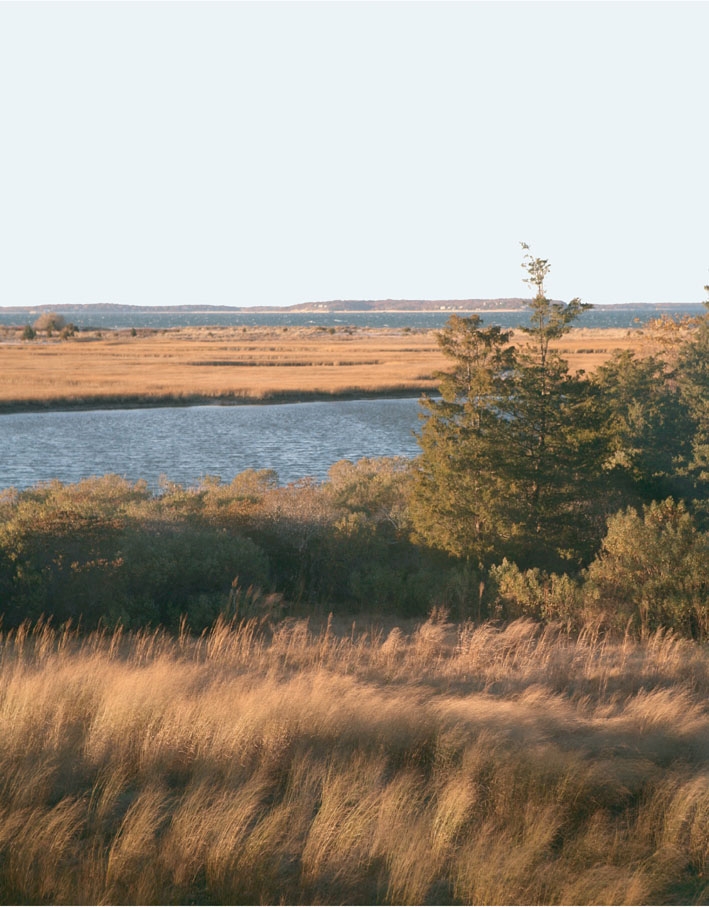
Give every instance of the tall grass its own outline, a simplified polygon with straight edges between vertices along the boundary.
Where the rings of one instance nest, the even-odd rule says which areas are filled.
[[[235,625],[220,621],[199,637],[152,632],[76,635],[42,625],[10,631],[0,640],[0,900],[4,903],[603,903],[705,903],[709,895],[709,652],[694,643],[659,634],[646,641],[608,641],[590,628],[578,637],[523,621],[501,628],[428,622],[421,625],[359,627],[330,620],[322,629],[292,620],[264,632],[253,621]]]
[[[108,331],[92,337],[82,333],[70,341],[44,341],[40,343],[0,342],[4,362],[0,375],[0,408],[10,409],[36,406],[131,405],[141,402],[172,405],[215,401],[246,402],[366,393],[406,392],[413,396],[437,386],[432,374],[443,365],[433,332],[410,334],[384,329],[326,334],[305,327],[283,333],[268,327],[255,327],[244,333],[239,328],[185,328],[146,333],[135,338],[127,331]]]
[[[339,329],[332,334],[301,326],[284,332],[269,327],[251,327],[246,333],[234,327],[142,331],[135,338],[130,331],[106,331],[79,334],[67,342],[58,337],[40,342],[19,342],[22,331],[0,332],[0,351],[4,368],[0,369],[0,411],[51,406],[130,406],[142,403],[174,405],[215,401],[248,402],[329,397],[333,395],[407,393],[413,396],[437,389],[434,373],[448,364],[437,344],[434,331],[404,332],[392,329]],[[594,370],[618,349],[641,349],[643,332],[612,329],[593,331],[584,328],[565,337],[563,351],[573,369]],[[514,343],[525,344],[525,335],[516,335]],[[592,340],[603,346],[588,347]]]

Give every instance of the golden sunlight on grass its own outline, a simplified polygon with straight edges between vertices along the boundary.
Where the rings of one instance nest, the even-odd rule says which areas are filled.
[[[377,393],[406,394],[413,396],[437,389],[433,374],[449,365],[436,344],[435,331],[342,328],[328,330],[309,328],[219,328],[214,327],[131,332],[125,331],[84,333],[68,340],[54,339],[20,343],[18,332],[4,331],[0,348],[0,409],[30,405],[125,405],[138,403],[231,402]],[[638,347],[643,332],[614,329],[602,330],[579,329],[565,336],[558,345],[573,369],[593,370],[617,350]],[[524,335],[517,334],[515,343],[525,343]]]
[[[330,625],[314,633],[306,622],[290,621],[268,630],[218,623],[200,638],[153,633],[77,636],[40,627],[5,633],[0,652],[0,902],[5,903],[403,903],[558,904],[705,903],[709,893],[709,652],[695,644],[658,635],[645,642],[610,642],[588,631],[576,638],[520,620],[506,628],[432,623],[388,630]]]

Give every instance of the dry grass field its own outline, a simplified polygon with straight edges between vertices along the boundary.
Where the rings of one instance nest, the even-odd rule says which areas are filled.
[[[290,621],[267,630],[219,623],[200,637],[149,632],[84,636],[27,626],[0,637],[0,902],[19,904],[379,904],[706,904],[709,894],[709,654],[706,648],[667,636],[611,642],[589,629],[576,638],[521,620],[506,628],[429,622],[398,627],[327,625],[315,632],[305,621]]]
[[[437,388],[433,373],[448,366],[437,345],[434,331],[410,331],[345,327],[334,329],[292,328],[202,328],[149,331],[109,331],[79,334],[69,339],[38,337],[36,341],[22,342],[18,331],[5,330],[0,336],[0,411],[40,406],[115,405],[210,402],[236,403],[368,394],[416,395]],[[618,349],[641,348],[645,341],[643,331],[576,329],[557,344],[573,369],[593,370]],[[524,335],[518,334],[514,342],[524,343]]]

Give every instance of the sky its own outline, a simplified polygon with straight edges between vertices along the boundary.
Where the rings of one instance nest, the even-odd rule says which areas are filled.
[[[0,3],[0,305],[117,303],[140,305],[282,305],[339,299],[465,299],[529,295],[523,281],[521,240],[551,263],[547,295],[593,303],[703,301],[709,277],[709,71],[706,66],[709,2],[503,2]]]

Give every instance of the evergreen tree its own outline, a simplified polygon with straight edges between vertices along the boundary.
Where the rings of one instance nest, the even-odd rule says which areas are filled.
[[[598,369],[592,380],[601,394],[606,413],[606,426],[609,448],[604,467],[608,479],[609,497],[617,502],[613,508],[664,499],[669,496],[691,498],[691,484],[687,475],[687,467],[692,458],[692,439],[694,428],[690,413],[677,386],[676,375],[661,358],[654,356],[638,358],[630,351],[621,351]]]
[[[480,316],[461,317],[453,315],[437,338],[442,350],[454,362],[450,372],[439,373],[441,401],[425,398],[422,405],[428,414],[419,438],[422,454],[418,461],[411,510],[417,538],[454,555],[472,560],[482,570],[501,553],[503,543],[515,532],[505,506],[508,502],[504,468],[506,419],[509,408],[511,383],[509,379],[514,366],[514,350],[509,345],[510,334],[495,326],[482,328]]]
[[[694,431],[692,455],[690,467],[695,477],[703,484],[709,481],[709,312],[700,319],[698,327],[693,337],[683,345],[678,358],[678,382],[682,398],[694,423]],[[709,311],[709,299],[704,305]],[[709,286],[704,288],[709,294]]]
[[[515,485],[519,521],[525,528],[522,560],[578,560],[588,554],[599,529],[595,515],[593,488],[598,476],[603,442],[600,411],[591,383],[583,376],[570,374],[568,364],[550,345],[571,329],[573,323],[589,306],[576,298],[567,304],[552,302],[545,294],[544,282],[550,270],[549,260],[532,257],[527,244],[522,244],[524,252],[523,267],[529,276],[524,281],[534,288],[536,294],[529,304],[530,325],[521,329],[530,339],[516,354],[511,413],[507,421],[508,433],[510,479]]]
[[[454,363],[451,371],[440,376],[442,401],[424,400],[427,417],[419,439],[422,449],[412,503],[412,514],[418,538],[457,556],[470,558],[482,570],[505,554],[540,564],[578,563],[589,556],[602,533],[603,522],[594,506],[594,479],[600,471],[603,444],[597,395],[587,379],[569,374],[568,365],[549,345],[564,334],[587,307],[577,299],[566,305],[551,302],[544,294],[544,280],[549,270],[548,261],[532,257],[524,245],[528,281],[535,287],[530,326],[523,329],[530,339],[520,351],[509,345],[510,334],[495,327],[482,328],[479,316],[451,318],[440,336],[441,347]]]

